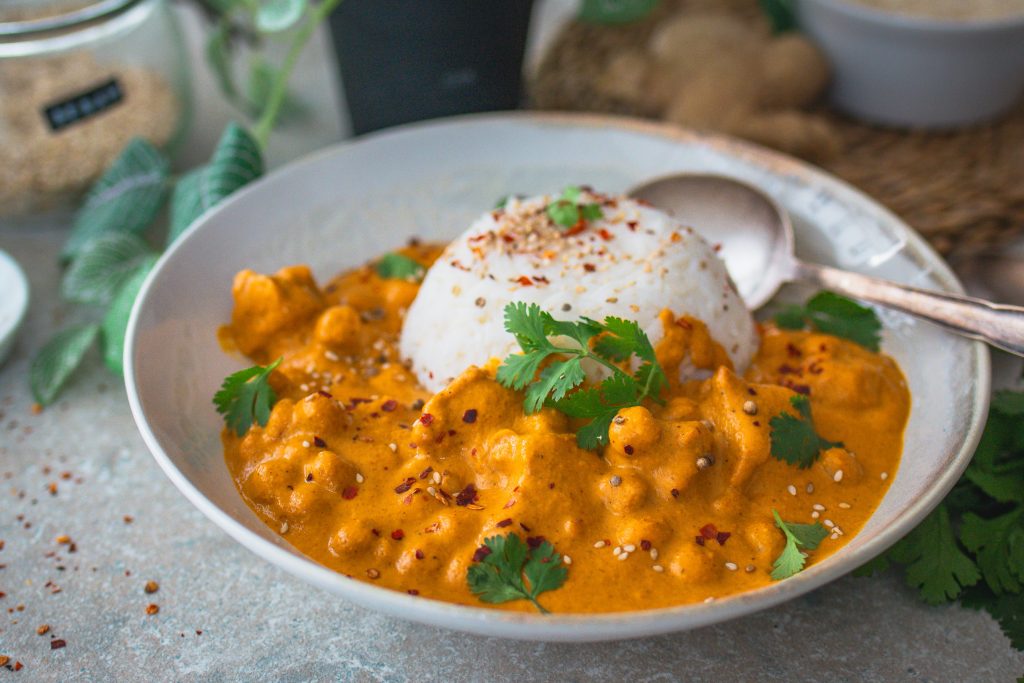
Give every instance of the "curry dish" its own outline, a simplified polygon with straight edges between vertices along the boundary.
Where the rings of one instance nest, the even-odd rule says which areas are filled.
[[[812,565],[842,547],[863,526],[881,500],[899,464],[910,396],[896,362],[848,340],[813,331],[780,329],[767,322],[759,326],[760,347],[742,377],[701,321],[664,309],[659,318],[663,333],[654,351],[669,380],[662,401],[621,409],[608,429],[606,445],[595,451],[578,446],[572,417],[551,408],[525,415],[522,392],[503,387],[494,377],[501,358],[467,369],[435,395],[423,388],[397,349],[404,316],[420,285],[407,279],[384,279],[370,264],[342,274],[320,289],[305,266],[288,267],[271,276],[244,270],[235,277],[232,321],[219,332],[223,344],[262,365],[284,358],[269,380],[278,398],[264,427],[255,423],[242,437],[227,428],[223,434],[226,463],[243,498],[268,525],[310,558],[350,577],[408,593],[468,605],[483,605],[467,584],[467,573],[487,537],[516,532],[532,547],[545,538],[560,554],[568,575],[564,585],[543,595],[544,607],[554,612],[608,612],[664,607],[718,598],[772,584],[772,565],[787,541],[772,515],[800,524],[821,523],[828,533],[807,560]],[[801,468],[771,456],[771,418],[783,414],[797,415],[792,397],[807,396],[820,437],[843,446],[824,447],[812,466]],[[414,244],[400,252],[428,267],[439,255],[440,247]],[[703,379],[681,380],[677,370],[683,361],[705,371]],[[534,610],[525,599],[493,606],[511,610]]]

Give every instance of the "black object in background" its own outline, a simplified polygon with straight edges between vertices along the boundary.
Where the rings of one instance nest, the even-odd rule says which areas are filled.
[[[523,60],[533,0],[345,0],[329,19],[355,135],[402,123],[461,113],[514,109],[521,102]]]

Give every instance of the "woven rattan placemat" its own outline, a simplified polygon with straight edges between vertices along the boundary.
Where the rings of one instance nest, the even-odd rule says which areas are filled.
[[[1015,235],[1024,232],[1024,103],[999,122],[951,133],[935,133],[891,130],[861,124],[826,109],[821,112],[840,134],[840,151],[815,162],[876,198],[918,230],[942,253],[963,255],[1003,244]],[[726,8],[752,21],[762,21],[754,0],[663,0],[652,14],[641,22],[607,27],[573,21],[565,25],[546,52],[529,82],[531,106],[549,110],[592,111],[641,115],[623,103],[602,95],[594,86],[608,59],[625,49],[644,45],[656,24],[685,5]]]

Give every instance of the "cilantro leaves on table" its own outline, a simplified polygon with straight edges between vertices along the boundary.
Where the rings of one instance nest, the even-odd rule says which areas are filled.
[[[857,303],[852,300],[829,291],[822,291],[809,299],[803,306],[790,304],[777,313],[774,318],[775,322],[780,328],[792,330],[808,328],[853,341],[873,351],[878,351],[880,346],[880,333],[882,325],[874,311]]]
[[[562,562],[562,558],[548,541],[542,540],[532,548],[514,533],[503,536],[495,536],[485,539],[484,544],[475,557],[480,559],[469,567],[467,577],[470,590],[484,602],[493,603],[502,603],[520,599],[530,600],[541,613],[550,613],[536,599],[542,593],[560,588],[567,579],[568,571]]]
[[[582,316],[577,322],[558,320],[535,304],[514,301],[504,308],[505,329],[515,337],[524,353],[507,356],[497,371],[496,380],[504,386],[516,390],[525,390],[524,411],[528,414],[538,413],[544,405],[554,408],[572,417],[591,420],[577,432],[577,441],[581,448],[594,449],[608,444],[608,426],[621,408],[642,405],[643,399],[659,400],[660,393],[668,384],[664,371],[658,363],[650,340],[636,322],[609,316],[602,323]],[[587,358],[611,370],[611,375],[597,387],[582,388],[586,375],[581,362]],[[635,355],[641,364],[632,375],[617,365],[627,363]],[[554,337],[561,342],[557,344],[548,337]],[[575,341],[575,346],[565,345]],[[550,363],[541,369],[550,358]]]
[[[599,219],[604,215],[599,204],[595,203],[581,203],[582,188],[575,186],[569,186],[563,190],[562,195],[547,206],[546,213],[551,220],[558,225],[567,228],[572,228],[586,221]]]
[[[1024,391],[998,391],[994,395],[986,428],[972,461],[961,479],[943,502],[916,528],[884,554],[857,570],[858,575],[871,575],[895,565],[901,569],[908,584],[917,589],[921,598],[932,605],[960,599],[965,606],[986,610],[997,620],[1015,647],[1024,651],[1024,423]]]
[[[393,252],[385,255],[377,261],[374,267],[380,277],[386,279],[399,279],[417,283],[422,281],[426,270],[423,265],[411,258],[397,252]]]
[[[774,562],[771,577],[774,581],[788,578],[800,572],[805,566],[807,554],[800,549],[815,550],[829,533],[827,529],[819,523],[807,524],[792,523],[783,521],[777,511],[772,510],[776,525],[786,537],[786,543],[784,549]]]
[[[802,469],[809,468],[818,458],[821,451],[831,448],[844,446],[841,442],[833,442],[819,436],[814,427],[809,399],[801,394],[790,397],[790,403],[802,417],[796,417],[787,412],[781,412],[770,420],[771,432],[770,436],[771,448],[771,455],[777,459],[797,466]]]
[[[278,398],[269,383],[270,374],[282,363],[283,358],[279,358],[267,366],[254,366],[229,375],[224,381],[221,388],[215,395],[213,400],[218,412],[223,415],[227,426],[235,431],[238,436],[244,436],[255,420],[261,426],[265,426],[269,420],[270,410]]]

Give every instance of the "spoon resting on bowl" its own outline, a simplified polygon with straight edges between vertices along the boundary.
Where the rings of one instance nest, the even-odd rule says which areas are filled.
[[[631,189],[628,194],[669,212],[685,223],[698,226],[707,241],[723,244],[722,257],[746,304],[753,310],[762,307],[786,281],[805,281],[838,293],[889,307],[938,324],[955,333],[985,342],[1005,351],[1024,357],[1024,307],[997,304],[973,297],[924,290],[835,268],[805,262],[795,257],[793,228],[788,215],[776,202],[759,190],[733,179],[722,176],[683,173],[647,181]]]

